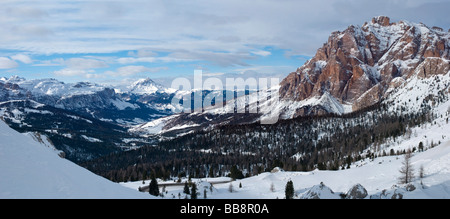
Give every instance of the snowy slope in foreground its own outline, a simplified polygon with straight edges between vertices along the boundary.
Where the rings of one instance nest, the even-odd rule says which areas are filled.
[[[318,185],[322,182],[336,193],[336,199],[340,197],[337,194],[341,192],[346,193],[350,188],[358,183],[365,187],[369,195],[376,195],[386,189],[388,191],[394,191],[398,182],[399,170],[402,166],[403,156],[378,157],[373,161],[367,161],[359,164],[359,168],[354,165],[350,169],[337,171],[290,172],[266,173],[257,176],[253,179],[242,180],[243,187],[243,191],[252,192],[248,195],[270,198],[284,198],[284,190],[286,183],[290,178],[293,181],[295,190],[299,197],[306,192],[312,187]],[[420,185],[420,179],[416,178],[414,185],[418,188],[414,191],[404,193],[404,198],[450,198],[450,141],[447,142],[421,153],[415,153],[412,159],[412,164],[415,170],[415,175],[418,176],[418,172],[420,165],[424,165],[425,177],[422,181],[425,186],[424,190]],[[268,191],[272,182],[277,190],[273,193]],[[251,191],[251,189],[259,185],[261,191]],[[236,196],[239,196],[237,192]]]
[[[0,120],[0,199],[21,198],[54,198],[58,199],[97,198],[103,199],[118,198],[149,198],[148,194],[143,194],[124,187],[100,177],[77,165],[67,160],[60,158],[49,148],[39,144],[30,137],[19,133],[8,127],[4,122]]]

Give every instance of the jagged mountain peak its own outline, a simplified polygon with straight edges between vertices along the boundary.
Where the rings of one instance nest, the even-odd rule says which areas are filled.
[[[372,24],[377,24],[383,26],[388,26],[392,23],[390,23],[390,18],[386,16],[379,16],[372,18]]]
[[[403,21],[393,23],[389,17],[379,16],[361,26],[350,25],[346,30],[333,32],[326,43],[319,49],[313,58],[282,81],[280,85],[280,95],[283,100],[303,101],[314,97],[317,98],[328,93],[343,104],[351,104],[354,111],[364,108],[379,102],[385,97],[385,93],[394,78],[400,77],[407,79],[414,75],[426,76],[440,74],[446,74],[450,68],[449,60],[450,56],[450,34],[443,32],[441,28],[430,28],[424,24],[419,24]]]
[[[8,77],[10,78],[2,77],[0,80],[5,82],[6,83],[13,83],[17,82],[26,81],[26,79],[17,75],[12,75],[14,76]]]
[[[89,87],[100,86],[94,83],[88,82],[79,82],[73,85],[73,87],[77,88],[82,88]]]
[[[128,92],[131,93],[143,95],[149,95],[157,93],[173,93],[174,91],[165,87],[162,85],[147,77],[148,78],[143,78],[136,81],[127,87]]]
[[[142,78],[134,82],[132,86],[141,85],[157,84],[150,78],[148,77],[146,78]]]

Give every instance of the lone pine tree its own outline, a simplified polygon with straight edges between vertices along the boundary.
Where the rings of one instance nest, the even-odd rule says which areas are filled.
[[[149,194],[155,196],[159,196],[159,194],[160,194],[158,185],[157,181],[155,177],[152,177],[149,187]]]
[[[191,199],[197,199],[198,195],[197,197],[197,187],[195,183],[193,183],[191,190]]]
[[[285,192],[286,199],[293,199],[294,195],[294,188],[293,183],[290,179],[290,181],[288,181],[286,185]]]
[[[190,193],[188,182],[185,182],[184,189],[183,188],[183,193],[187,194],[191,194]]]

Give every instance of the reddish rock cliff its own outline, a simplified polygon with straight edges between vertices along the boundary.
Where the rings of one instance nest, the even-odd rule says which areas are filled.
[[[388,17],[381,16],[372,19],[371,23],[366,23],[361,27],[351,26],[342,32],[333,32],[326,43],[319,49],[314,57],[282,81],[280,85],[280,95],[282,99],[287,100],[301,101],[313,97],[320,98],[324,93],[328,93],[343,104],[351,104],[355,110],[370,106],[382,100],[384,93],[389,87],[398,84],[390,82],[395,78],[401,77],[405,80],[416,73],[422,77],[439,74],[446,74],[450,69],[450,45],[449,40],[450,34],[437,27],[430,28],[423,24],[416,24],[404,21],[392,23]]]

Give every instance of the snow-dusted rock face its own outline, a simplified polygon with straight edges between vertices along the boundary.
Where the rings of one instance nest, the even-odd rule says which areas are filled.
[[[333,32],[323,47],[318,50],[315,56],[304,65],[291,74],[281,82],[279,92],[282,99],[287,100],[302,101],[313,98],[319,99],[325,94],[329,94],[342,104],[352,104],[352,112],[372,105],[380,101],[385,97],[385,93],[393,79],[400,78],[407,79],[414,75],[424,78],[436,75],[446,74],[450,69],[450,33],[443,32],[441,28],[430,28],[423,24],[418,24],[402,21],[393,24],[388,17],[379,16],[373,19],[370,23],[366,23],[362,26],[351,26],[343,32]],[[294,116],[299,116],[318,113],[307,108],[301,107]]]
[[[175,91],[172,89],[166,88],[150,79],[151,78],[144,78],[146,79],[141,79],[136,81],[129,86],[127,88],[127,92],[135,94],[153,94],[159,92],[173,93]]]
[[[9,99],[31,99],[41,103],[59,108],[70,110],[84,108],[97,109],[110,108],[125,109],[124,104],[131,108],[138,108],[132,104],[127,104],[117,96],[113,88],[88,82],[70,83],[61,82],[54,79],[46,79],[28,80],[15,76],[8,79],[3,78],[1,82],[0,87],[10,92]]]
[[[367,197],[368,195],[368,193],[366,189],[360,184],[356,184],[348,191],[346,195],[346,199],[363,199]]]
[[[339,195],[334,193],[331,189],[322,183],[318,184],[320,185],[316,185],[311,188],[300,196],[300,199],[339,199],[340,197]]]

